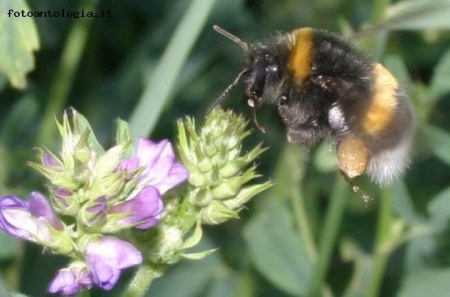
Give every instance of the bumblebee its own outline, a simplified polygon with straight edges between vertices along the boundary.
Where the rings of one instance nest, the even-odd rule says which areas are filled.
[[[391,183],[404,173],[410,162],[413,127],[413,113],[404,89],[387,69],[380,64],[371,60],[348,42],[345,38],[327,31],[309,28],[300,28],[290,33],[280,34],[264,41],[253,44],[247,44],[235,36],[215,25],[214,29],[242,46],[244,50],[244,67],[235,80],[225,91],[214,106],[220,103],[233,86],[237,84],[241,77],[245,79],[247,103],[254,109],[262,104],[274,104],[287,130],[287,140],[292,143],[309,146],[323,139],[329,140],[334,144],[339,168],[348,181],[366,173],[374,183],[383,186]]]

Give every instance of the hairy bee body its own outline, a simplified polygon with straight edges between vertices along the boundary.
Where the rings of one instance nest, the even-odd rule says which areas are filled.
[[[338,163],[343,173],[349,180],[366,172],[373,181],[380,185],[388,184],[404,173],[410,161],[413,126],[413,115],[405,92],[396,79],[380,64],[371,60],[355,48],[345,39],[337,35],[326,31],[309,28],[300,28],[290,33],[278,35],[263,42],[248,45],[244,43],[245,55],[243,75],[245,79],[248,104],[253,107],[266,103],[276,105],[279,114],[287,130],[287,138],[289,142],[310,146],[323,138],[330,140],[335,144]]]

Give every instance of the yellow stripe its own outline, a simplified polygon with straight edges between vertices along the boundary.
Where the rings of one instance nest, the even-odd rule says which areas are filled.
[[[397,103],[396,92],[398,85],[397,80],[380,64],[376,64],[374,71],[373,84],[373,94],[371,100],[370,106],[362,121],[362,126],[365,132],[372,134],[376,134],[384,129],[389,124],[393,117]]]
[[[313,32],[312,28],[302,28],[293,32],[295,43],[294,44],[289,61],[289,67],[293,72],[295,77],[301,80],[307,79],[310,73],[310,69],[312,61],[313,45]]]

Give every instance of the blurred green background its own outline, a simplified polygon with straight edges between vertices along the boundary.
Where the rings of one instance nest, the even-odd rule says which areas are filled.
[[[425,0],[389,2],[385,0],[303,0],[220,0],[84,1],[50,0],[2,1],[0,16],[0,66],[0,81],[0,194],[25,194],[34,189],[45,190],[42,180],[24,164],[33,158],[33,148],[39,145],[56,148],[60,140],[55,136],[54,115],[60,116],[63,109],[72,106],[88,118],[102,143],[108,148],[116,118],[130,120],[134,135],[147,134],[153,139],[168,138],[175,141],[175,120],[188,114],[201,121],[209,107],[241,69],[242,49],[211,29],[215,23],[248,42],[255,42],[278,32],[286,32],[304,26],[326,29],[344,34],[365,30],[372,34],[354,40],[362,50],[385,64],[407,89],[416,114],[417,132],[413,163],[404,179],[390,188],[378,189],[362,177],[356,183],[373,198],[367,204],[337,175],[335,158],[329,144],[321,144],[309,151],[286,143],[284,129],[272,105],[258,110],[259,122],[268,129],[265,135],[256,130],[248,140],[249,147],[260,142],[269,148],[257,162],[264,179],[272,179],[276,186],[253,200],[241,214],[241,219],[207,229],[203,248],[219,247],[218,251],[202,261],[181,261],[151,286],[148,296],[445,296],[450,294],[450,134],[450,0]],[[65,259],[43,253],[41,247],[16,241],[0,232],[0,268],[3,273],[0,296],[9,296],[4,286],[28,296],[45,296],[45,289],[56,271],[64,265]],[[6,15],[9,9],[39,11],[111,11],[110,18],[11,18]],[[251,117],[243,95],[243,86],[237,86],[222,105]],[[125,273],[120,285],[110,292],[92,291],[91,296],[119,296],[132,270]],[[34,55],[34,68],[23,82],[23,74]],[[12,86],[7,77],[18,79]],[[33,32],[34,25],[37,30],[38,42]],[[19,64],[25,67],[18,70],[13,67]],[[39,42],[39,50],[31,51]]]

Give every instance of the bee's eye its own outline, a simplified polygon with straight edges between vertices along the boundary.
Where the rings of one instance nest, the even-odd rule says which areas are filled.
[[[260,98],[262,95],[264,88],[266,80],[267,72],[266,73],[266,68],[262,66],[261,66],[256,69],[255,77],[254,78],[254,82],[252,86],[251,92],[255,99],[256,98]]]
[[[266,72],[270,73],[271,74],[277,74],[279,71],[279,69],[277,65],[272,65],[266,68]]]

